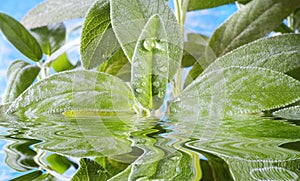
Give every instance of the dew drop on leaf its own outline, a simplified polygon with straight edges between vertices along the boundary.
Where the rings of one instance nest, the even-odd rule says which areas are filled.
[[[151,39],[145,39],[143,43],[143,45],[144,49],[148,51],[152,51],[156,46],[156,44],[155,40]]]
[[[142,93],[142,89],[137,88],[137,89],[134,90],[138,93]]]

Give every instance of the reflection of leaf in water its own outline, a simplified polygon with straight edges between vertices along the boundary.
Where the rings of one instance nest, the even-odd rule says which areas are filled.
[[[219,120],[219,126],[210,128],[216,130],[203,130],[203,125],[207,124],[204,119],[199,121],[192,134],[191,137],[196,139],[185,146],[215,155],[216,155],[225,160],[228,165],[235,180],[260,179],[267,180],[276,177],[280,180],[287,180],[285,179],[296,180],[300,174],[299,166],[300,160],[300,153],[295,150],[290,150],[279,147],[279,145],[299,140],[300,136],[300,127],[281,120],[274,120],[253,115],[251,116],[237,116],[234,118]],[[214,131],[215,135],[207,139],[203,136],[203,132],[207,132],[210,131]]]
[[[133,122],[138,118],[130,117],[106,117],[76,118],[66,118],[62,116],[50,116],[46,117],[41,117],[36,119],[24,120],[17,120],[13,123],[17,125],[16,129],[23,127],[29,129],[20,136],[25,137],[36,138],[43,141],[42,143],[34,145],[37,148],[65,155],[78,157],[101,156],[111,156],[126,153],[131,151],[130,142],[127,138],[129,133],[136,130],[134,124],[141,124],[143,126],[147,126],[150,124],[138,123]],[[132,122],[131,126],[129,126],[128,122]]]

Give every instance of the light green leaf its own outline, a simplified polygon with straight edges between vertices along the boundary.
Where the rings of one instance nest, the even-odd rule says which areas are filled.
[[[130,82],[131,78],[131,63],[129,62],[122,49],[119,49],[111,58],[100,65],[97,69],[98,71],[107,73],[118,77],[127,82]]]
[[[44,79],[31,87],[15,100],[13,104],[9,107],[8,113],[23,114],[28,117],[36,117],[33,115],[45,114],[66,113],[67,115],[80,114],[86,112],[97,114],[111,114],[134,113],[133,108],[135,104],[134,96],[130,88],[121,80],[116,77],[107,74],[90,71],[78,70],[76,71],[71,71],[59,73]]]
[[[274,116],[279,117],[290,120],[300,120],[300,106],[294,106],[292,107],[284,108],[277,111],[273,113]]]
[[[57,172],[57,173],[62,174],[66,172],[72,165],[72,162],[69,160],[64,156],[63,156],[56,154],[52,154],[48,156],[47,155],[46,159],[49,164],[50,164],[51,168]]]
[[[235,3],[236,1],[237,0],[189,0],[188,9],[188,11],[192,11],[197,10],[211,8],[227,4]],[[238,0],[237,2],[242,3],[246,3],[252,0]]]
[[[117,51],[121,49],[119,44],[111,27],[110,14],[110,4],[108,0],[98,0],[89,11],[86,17],[84,24],[81,40],[81,47],[80,47],[82,62],[83,66],[87,69],[91,69],[97,67],[105,61],[111,58]]]
[[[76,67],[70,62],[66,53],[63,54],[52,63],[52,65],[53,69],[57,72],[65,71],[66,70],[70,70]]]
[[[39,67],[35,65],[32,65],[26,62],[21,60],[17,60],[12,63],[9,68],[7,74],[7,87],[5,91],[4,96],[2,101],[5,103],[11,102],[13,101],[24,91],[33,83],[40,71]]]
[[[206,116],[211,116],[216,113],[223,115],[230,115],[244,113],[252,113],[277,108],[287,105],[300,100],[300,82],[282,73],[267,69],[252,67],[230,67],[221,69],[204,74],[198,78],[184,90],[180,96],[171,104],[170,108],[171,112],[181,115],[197,115],[201,117]]]
[[[79,0],[46,0],[28,12],[24,18],[23,17],[22,23],[25,26],[32,29],[33,28],[45,26],[51,24],[60,23],[66,20],[84,17],[89,8],[92,6],[95,0],[83,0],[85,1]]]
[[[173,13],[165,1],[157,0],[146,1],[144,0],[131,0],[127,1],[121,0],[111,0],[111,19],[112,27],[121,46],[125,54],[130,61],[132,61],[135,48],[141,34],[144,29],[145,25],[148,21],[150,17],[156,14],[160,16],[162,20],[162,24],[164,25],[167,38],[160,41],[168,43],[169,59],[169,72],[168,79],[171,80],[175,74],[180,65],[182,56],[183,42],[182,34],[181,30]]]
[[[94,161],[86,158],[82,158],[80,161],[80,168],[72,178],[71,181],[80,181],[84,180],[89,181],[106,181],[107,179],[107,177],[104,168]]]
[[[168,56],[168,44],[162,40],[166,40],[166,31],[160,15],[153,15],[146,24],[137,43],[133,57],[132,64],[132,70],[131,85],[134,91],[136,97],[143,106],[148,109],[156,109],[160,107],[163,102],[165,95],[168,78],[169,61]]]
[[[261,67],[285,73],[300,67],[300,34],[285,34],[283,35],[277,36],[269,38],[263,38],[245,45],[234,50],[230,52],[219,58],[208,67],[204,72],[205,73],[216,70],[216,69],[225,68],[232,66],[257,67]]]
[[[281,0],[254,0],[246,5],[232,16],[223,24],[216,30],[212,36],[209,44],[211,49],[214,51],[216,56],[218,57],[240,46],[262,37],[266,36],[269,33],[282,23],[283,19],[291,13],[300,6],[300,0],[289,1]]]
[[[66,28],[64,24],[62,23],[57,23],[59,24],[50,25],[37,28],[31,30],[32,34],[33,34],[40,44],[43,50],[43,51],[46,55],[50,55],[62,46],[64,45],[66,38]]]
[[[0,29],[9,41],[23,54],[29,58],[34,61],[39,61],[42,57],[42,51],[40,46],[36,39],[26,30],[24,26],[17,21],[11,17],[3,13],[0,13]]]

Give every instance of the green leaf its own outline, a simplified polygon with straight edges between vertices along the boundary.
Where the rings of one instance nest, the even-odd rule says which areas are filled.
[[[131,78],[131,63],[129,62],[122,49],[119,49],[111,58],[100,65],[97,69],[98,71],[107,73],[118,77],[127,82],[130,82]]]
[[[283,19],[291,13],[300,6],[300,0],[289,1],[281,0],[254,0],[246,5],[232,16],[223,24],[216,30],[212,36],[209,44],[211,49],[214,51],[216,56],[218,57],[240,46],[267,35],[269,33],[282,23]]]
[[[28,117],[34,117],[34,115],[45,114],[66,113],[67,115],[80,114],[85,112],[89,113],[94,112],[98,114],[111,114],[124,113],[129,114],[134,112],[133,108],[135,104],[134,96],[130,88],[121,80],[116,77],[107,74],[90,71],[79,70],[75,71],[71,71],[55,74],[35,84],[29,89],[28,89],[12,103],[7,113],[14,113],[24,115]]]
[[[56,154],[52,154],[48,156],[47,155],[46,159],[49,164],[50,164],[51,168],[57,172],[57,173],[62,174],[66,172],[72,165],[72,162],[69,160],[64,156],[63,156]]]
[[[9,68],[7,74],[7,86],[6,90],[4,94],[3,101],[5,103],[14,101],[17,97],[31,85],[34,81],[38,75],[40,71],[39,67],[35,65],[32,65],[26,62],[21,60],[17,60],[12,63]]]
[[[140,0],[131,0],[127,1],[121,0],[111,0],[111,19],[112,27],[121,46],[130,62],[132,62],[134,52],[135,52],[136,45],[147,22],[148,22],[149,18],[156,14],[160,16],[162,20],[162,24],[164,25],[167,38],[160,41],[168,43],[169,61],[169,72],[168,79],[171,80],[175,74],[180,65],[182,57],[183,41],[181,29],[178,24],[176,19],[173,13],[165,1],[157,0],[148,1]]]
[[[203,74],[193,83],[189,85],[175,101],[171,104],[170,108],[171,112],[181,115],[189,115],[187,114],[202,116],[210,116],[217,113],[223,115],[229,115],[247,113],[252,113],[277,108],[287,105],[300,100],[300,82],[282,73],[267,69],[252,67],[229,67]]]
[[[109,59],[117,52],[121,49],[119,44],[111,27],[110,14],[110,4],[108,0],[98,0],[89,11],[86,17],[82,33],[81,41],[81,45],[80,49],[82,61],[83,66],[87,69],[91,69],[97,67],[105,61]]]
[[[28,32],[24,26],[17,21],[11,17],[3,13],[0,13],[0,29],[8,40],[23,54],[32,60],[37,61],[39,61],[42,57],[42,51],[40,46],[36,39]]]
[[[299,67],[300,67],[300,34],[285,34],[283,35],[277,36],[269,38],[263,38],[245,45],[234,50],[230,52],[219,58],[214,62],[206,69],[205,69],[204,73],[216,70],[216,69],[225,68],[232,66],[255,67],[260,67],[270,69],[281,72],[286,73]]]
[[[76,67],[70,62],[66,53],[63,54],[52,63],[52,65],[53,69],[57,72],[65,71],[66,70],[70,70]]]
[[[236,1],[237,0],[189,0],[188,9],[188,11],[192,11],[197,10],[211,8],[227,4],[235,3]],[[244,3],[243,4],[248,2],[252,0],[238,0],[237,2],[242,3]]]
[[[43,174],[43,172],[39,170],[35,171],[29,173],[13,179],[10,180],[12,181],[24,181],[37,179],[39,177]]]
[[[46,0],[28,12],[25,16],[22,21],[22,24],[27,27],[32,29],[33,28],[45,26],[51,24],[60,23],[66,20],[84,17],[89,8],[92,6],[95,0],[71,0],[65,1],[67,0]]]
[[[294,107],[290,107],[282,109],[281,109],[273,113],[273,116],[279,117],[290,120],[300,120],[300,106],[292,106]]]
[[[132,70],[131,85],[134,91],[136,97],[141,104],[141,105],[150,110],[159,108],[164,100],[168,78],[169,61],[168,56],[168,44],[162,40],[166,40],[166,31],[160,15],[153,15],[146,24],[142,33],[137,43],[133,57],[132,64]]]
[[[64,24],[62,23],[57,23],[59,24],[50,25],[37,28],[31,30],[32,34],[33,34],[40,44],[43,50],[43,51],[46,55],[50,55],[62,46],[64,45],[66,37],[66,28]]]
[[[80,161],[80,168],[72,178],[71,181],[80,181],[84,180],[93,181],[106,181],[107,179],[107,177],[104,168],[94,161],[86,158],[82,158]]]
[[[201,66],[198,62],[194,62],[196,63],[194,64],[192,69],[189,72],[184,83],[184,88],[188,86],[190,84],[203,72],[203,68]]]

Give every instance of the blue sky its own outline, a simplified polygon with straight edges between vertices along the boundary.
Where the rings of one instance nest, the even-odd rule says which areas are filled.
[[[227,18],[234,12],[236,11],[236,5],[226,5],[228,6],[223,6],[211,9],[191,12],[187,14],[186,25],[185,25],[187,30],[192,31],[206,35],[210,36],[217,27]],[[10,45],[0,31],[0,96],[4,92],[6,81],[5,83],[6,75],[6,70],[10,63],[16,59],[20,59],[27,60],[24,56],[20,54],[17,50]],[[44,0],[0,0],[0,11],[8,14],[20,21],[22,18],[28,11],[39,3]]]

